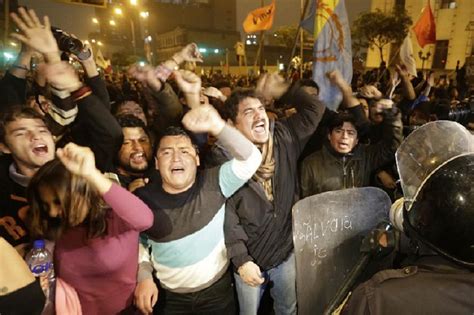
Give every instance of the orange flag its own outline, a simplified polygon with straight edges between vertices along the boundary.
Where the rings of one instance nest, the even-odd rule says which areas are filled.
[[[254,10],[249,13],[243,23],[243,28],[246,33],[251,33],[259,31],[268,30],[272,27],[274,17],[275,9],[275,0],[273,0],[271,4]]]
[[[436,43],[436,29],[434,17],[430,5],[430,0],[428,0],[425,8],[424,8],[420,17],[413,29],[419,44],[422,48],[426,45]]]

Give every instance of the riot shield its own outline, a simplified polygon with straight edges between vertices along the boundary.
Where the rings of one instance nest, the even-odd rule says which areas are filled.
[[[305,198],[296,203],[293,208],[293,236],[296,259],[297,281],[298,314],[303,315],[322,314],[349,272],[359,259],[361,242],[365,235],[375,228],[380,221],[388,221],[388,215],[391,204],[390,199],[386,193],[380,189],[372,187],[366,187],[327,192]]]

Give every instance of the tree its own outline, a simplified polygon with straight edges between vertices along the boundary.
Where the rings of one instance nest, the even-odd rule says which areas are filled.
[[[403,7],[396,7],[392,12],[388,13],[383,12],[378,9],[373,12],[366,12],[358,16],[358,18],[353,22],[352,32],[353,52],[357,53],[362,47],[378,48],[382,62],[383,60],[383,49],[386,45],[391,44],[400,45],[408,33],[410,25],[412,25],[412,21]]]
[[[297,34],[297,30],[298,30],[297,26],[281,26],[273,33],[276,35],[276,39],[279,44],[286,47],[290,52],[294,44],[295,38]],[[312,41],[311,36],[307,31],[303,29],[303,34],[304,42],[310,42]],[[298,38],[297,44],[299,45],[300,42]]]

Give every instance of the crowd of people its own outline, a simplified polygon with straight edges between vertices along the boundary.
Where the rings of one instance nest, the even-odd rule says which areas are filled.
[[[459,77],[457,86],[431,73],[411,76],[403,65],[354,75],[353,82],[346,82],[338,71],[328,72],[328,78],[342,93],[343,99],[337,111],[329,110],[318,97],[319,87],[306,72],[301,79],[287,80],[280,74],[263,74],[258,78],[227,76],[219,74],[198,75],[191,71],[180,69],[185,63],[203,62],[196,44],[190,44],[156,67],[132,65],[127,71],[105,74],[98,71],[92,54],[84,60],[76,58],[79,69],[63,60],[47,17],[39,19],[34,11],[21,8],[11,16],[19,29],[13,36],[23,44],[17,59],[0,81],[0,248],[0,314],[41,314],[44,303],[44,283],[34,279],[22,259],[35,239],[45,239],[51,242],[57,286],[56,295],[66,290],[67,301],[57,299],[55,307],[59,314],[257,314],[265,291],[269,290],[275,314],[297,314],[296,268],[292,229],[292,208],[299,199],[329,191],[360,187],[375,186],[385,190],[394,201],[402,196],[394,155],[407,133],[463,105],[468,92]],[[472,290],[474,277],[471,269],[474,255],[471,242],[470,252],[458,260],[471,262],[451,269],[464,275],[466,290]],[[366,314],[368,308],[349,300],[346,312]],[[44,61],[31,70],[31,57],[36,54]],[[473,301],[462,300],[467,309],[474,310]]]

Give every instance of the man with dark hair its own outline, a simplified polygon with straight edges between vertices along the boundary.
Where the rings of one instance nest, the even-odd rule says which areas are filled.
[[[229,264],[224,239],[224,215],[225,201],[251,177],[260,163],[261,155],[257,148],[236,130],[225,123],[216,110],[209,104],[201,105],[199,100],[200,80],[195,74],[175,72],[176,78],[192,109],[183,117],[183,125],[193,133],[207,132],[219,139],[234,158],[218,167],[197,171],[201,161],[191,137],[183,129],[176,127],[168,128],[159,142],[156,152],[156,171],[146,186],[137,190],[136,194],[146,202],[154,212],[154,224],[145,234],[144,247],[141,251],[141,263],[137,288],[135,292],[135,304],[144,313],[151,313],[157,300],[157,290],[152,278],[153,270],[160,282],[162,296],[158,309],[158,313],[171,314],[233,314],[235,310],[234,294],[232,286],[231,276],[228,271]]]
[[[121,185],[130,189],[129,185],[135,180],[145,178],[151,164],[152,158],[152,149],[153,145],[146,127],[142,120],[131,114],[117,117],[117,121],[122,128],[123,136],[123,143],[117,155],[116,164],[116,171]]]
[[[298,199],[297,161],[306,143],[317,127],[324,111],[324,105],[318,101],[316,96],[308,94],[297,84],[290,88],[283,78],[274,73],[263,77],[257,85],[257,91],[237,91],[225,102],[226,118],[248,139],[258,146],[262,153],[263,160],[254,176],[226,203],[226,224],[225,229],[227,250],[234,268],[234,273],[241,314],[257,314],[262,294],[268,285],[274,301],[275,314],[296,314],[296,268],[292,237],[292,207]],[[295,104],[298,112],[290,117],[274,121],[269,120],[260,93],[265,100],[279,99],[284,104]],[[218,141],[213,150],[213,160],[225,160],[228,154]]]
[[[301,171],[301,196],[305,197],[323,192],[348,188],[369,186],[372,174],[379,167],[392,160],[395,152],[402,140],[402,129],[401,116],[397,108],[387,108],[379,110],[383,118],[383,128],[382,141],[369,145],[359,144],[359,134],[356,120],[351,114],[343,113],[337,114],[328,125],[327,141],[322,149],[310,155],[302,162]]]
[[[0,236],[4,237],[11,245],[16,247],[22,254],[23,247],[29,240],[25,221],[28,207],[25,196],[25,189],[30,179],[42,165],[54,158],[55,148],[53,137],[43,120],[41,115],[31,108],[25,107],[17,107],[3,113],[0,122],[0,149],[5,155],[0,157],[0,172],[1,176],[0,185]]]
[[[2,115],[0,122],[0,150],[4,155],[0,157],[0,235],[4,238],[21,252],[28,241],[28,232],[24,223],[28,207],[25,196],[25,189],[30,179],[40,167],[54,158],[55,146],[53,135],[40,114],[30,107],[15,107],[9,108],[7,104],[0,104]],[[12,14],[12,18],[20,27],[21,33],[17,33],[16,37],[24,44],[40,52],[46,57],[47,63],[43,65],[42,70],[45,77],[52,87],[71,95],[78,108],[77,118],[69,133],[76,143],[90,147],[95,153],[97,166],[103,171],[112,166],[110,152],[114,152],[121,141],[120,129],[101,99],[93,93],[91,88],[83,85],[73,68],[69,64],[60,61],[58,46],[48,26],[49,22],[45,18],[43,26],[32,10],[27,12],[23,9],[19,9],[21,19],[17,14]]]

